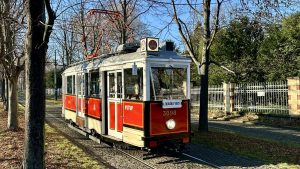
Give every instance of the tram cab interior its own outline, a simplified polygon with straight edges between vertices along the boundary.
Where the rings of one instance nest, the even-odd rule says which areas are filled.
[[[158,44],[158,39],[154,38],[146,38],[141,41],[141,46],[136,52],[102,56],[81,62],[74,65],[65,70],[62,75],[63,79],[63,101],[62,116],[67,120],[90,133],[120,141],[139,147],[145,147],[152,148],[157,146],[164,142],[173,141],[175,140],[181,143],[186,143],[190,142],[190,111],[189,107],[190,91],[190,66],[191,60],[184,56],[178,55],[173,49],[170,43],[159,49]],[[156,45],[152,45],[155,41]]]

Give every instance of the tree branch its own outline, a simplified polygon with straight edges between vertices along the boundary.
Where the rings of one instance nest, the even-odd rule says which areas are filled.
[[[190,8],[199,15],[201,16],[202,15],[200,11],[199,11],[194,7],[192,5],[189,0],[187,0],[187,2]]]
[[[178,19],[178,20],[184,27],[188,37],[187,39],[190,45],[191,49],[192,52],[195,53],[192,43],[191,38],[191,36],[186,24],[179,18]]]
[[[210,63],[212,63],[220,67],[233,74],[235,74],[235,72],[224,66],[219,63],[212,60],[210,60]]]
[[[127,26],[131,25],[133,21],[137,19],[137,18],[143,14],[144,14],[150,10],[152,8],[153,4],[151,4],[146,10],[140,13],[133,18],[131,20],[128,24]]]
[[[176,8],[174,0],[171,0],[172,6],[174,12],[174,16],[173,16],[178,27],[179,33],[189,53],[191,58],[192,58],[193,62],[197,65],[198,68],[200,64],[195,56],[195,54],[192,49],[191,45],[185,36],[182,30],[182,26],[181,25],[178,17]]]
[[[210,39],[209,45],[207,46],[208,50],[211,46],[215,38],[217,31],[218,33],[219,27],[219,23],[220,11],[223,0],[217,0],[217,8],[215,20],[215,26],[213,31],[212,36]]]
[[[44,0],[46,8],[47,13],[48,15],[47,24],[45,26],[45,30],[43,38],[43,43],[44,45],[48,44],[51,33],[53,28],[54,22],[54,21],[56,18],[55,12],[52,9],[50,4],[50,0]]]

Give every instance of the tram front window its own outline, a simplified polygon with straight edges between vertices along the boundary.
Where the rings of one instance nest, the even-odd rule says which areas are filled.
[[[151,83],[150,81],[151,100],[173,99],[186,99],[186,95],[187,85],[186,81],[187,79],[187,69],[185,68],[172,68],[156,67],[152,67],[151,70]]]

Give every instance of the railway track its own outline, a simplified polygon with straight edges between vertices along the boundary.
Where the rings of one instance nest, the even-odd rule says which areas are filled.
[[[206,161],[200,158],[196,157],[193,156],[186,153],[182,153],[182,155],[195,160],[203,163],[214,168],[221,169],[221,167],[217,165]]]
[[[126,155],[127,156],[132,158],[142,163],[146,166],[152,169],[157,169],[151,165],[144,162],[143,160],[136,157],[120,149],[118,149],[116,150]]]
[[[92,151],[75,139],[64,132],[58,127],[49,120],[47,119],[49,118],[63,124],[67,124],[66,123],[60,116],[61,115],[56,112],[58,111],[53,111],[51,112],[55,112],[56,116],[51,113],[48,112],[45,120],[48,125],[55,129],[61,134],[74,144],[79,147],[85,152],[90,155],[96,160],[103,165],[108,168],[117,168],[112,165],[97,155]],[[159,167],[155,167],[155,164],[151,164],[146,162],[143,158],[136,156],[138,155],[133,155],[134,153],[141,154],[141,150],[131,151],[124,150],[120,148],[116,147],[114,147],[110,149],[114,151],[115,151],[116,154],[122,154],[128,158],[130,158],[140,164],[136,165],[141,168],[147,168],[152,169],[161,168]],[[214,168],[221,168],[221,167],[217,165],[204,160],[198,157],[196,157],[187,153],[177,153],[180,158],[184,157],[196,162],[207,165],[208,166]],[[90,135],[87,133],[73,126],[69,125],[67,126],[84,136],[83,137],[94,141],[101,144],[105,144],[100,139]],[[19,103],[23,106],[24,106],[24,102]],[[112,146],[107,144],[105,145],[113,147]],[[165,156],[167,155],[162,155]]]
[[[59,128],[54,125],[52,125],[46,118],[46,122],[47,124],[55,129],[73,143],[80,148],[81,148],[87,153],[94,157],[97,157],[93,152],[88,150],[85,146],[77,142],[76,140],[62,132]],[[117,147],[111,149],[117,152],[117,153],[121,153],[134,160],[140,163],[146,167],[141,167],[143,168],[156,169],[155,167],[149,164],[148,164],[141,159],[130,154],[126,152],[119,148],[115,148]],[[100,144],[104,144],[106,143],[99,141],[101,140],[97,138],[92,136],[85,132],[77,128],[70,125],[67,126],[69,127],[77,132],[78,132],[84,136]],[[110,168],[116,168],[111,165],[107,163],[107,162],[100,158],[97,158],[95,159],[102,163],[107,167]],[[63,123],[67,123],[65,121],[60,118],[54,116],[50,114],[46,114],[49,116]],[[111,145],[106,144],[109,146]]]
[[[174,154],[178,153],[176,154],[183,156],[185,156],[186,157],[202,163],[207,165],[213,168],[221,169],[221,167],[217,165],[210,162],[204,160],[198,157],[196,157],[187,153],[180,153],[173,151]],[[146,163],[144,160],[137,157],[128,153],[120,148],[116,148],[115,146],[115,151],[117,151],[141,163],[145,166],[152,169],[157,169],[151,165]],[[93,136],[89,135],[89,138],[98,143],[102,142],[97,138]],[[86,133],[81,130],[74,127],[70,125],[69,126],[69,127],[76,131],[81,133],[82,134]]]

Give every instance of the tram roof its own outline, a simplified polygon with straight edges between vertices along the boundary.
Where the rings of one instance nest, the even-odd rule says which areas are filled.
[[[127,62],[131,62],[141,60],[153,60],[155,61],[170,60],[182,62],[191,62],[191,59],[187,57],[179,55],[176,52],[172,51],[159,51],[159,53],[154,55],[150,53],[146,54],[139,51],[132,53],[130,53],[113,55],[113,54],[108,55],[104,55],[99,57],[84,61],[76,63],[75,63],[65,70],[64,73],[79,72],[77,71],[89,70],[95,68],[99,68],[102,64],[103,66],[107,65],[116,64],[114,65],[122,64]]]

